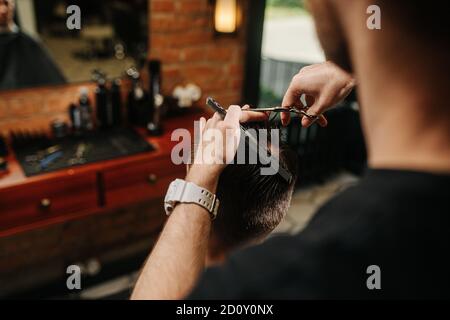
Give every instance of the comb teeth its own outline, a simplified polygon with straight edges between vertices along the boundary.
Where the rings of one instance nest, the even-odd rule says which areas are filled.
[[[268,156],[273,157],[269,149],[263,148],[266,150],[261,150],[261,146],[258,140],[252,135],[251,135],[243,125],[240,125],[240,127],[242,134],[250,139],[245,139],[245,143],[247,144],[249,148],[258,153],[259,156],[265,158]],[[227,112],[220,104],[211,97],[206,98],[206,104],[212,108],[215,111],[219,113],[224,117]],[[280,176],[289,184],[292,182],[293,177],[291,173],[280,163],[278,172],[276,173]],[[268,128],[267,125],[266,123],[266,128]]]
[[[208,97],[206,100],[206,104],[210,106],[215,112],[217,112],[222,115],[223,118],[226,114],[226,110],[217,102],[211,97]]]

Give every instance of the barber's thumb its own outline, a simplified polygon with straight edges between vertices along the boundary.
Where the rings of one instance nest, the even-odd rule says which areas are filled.
[[[228,109],[225,117],[224,120],[225,123],[231,126],[238,126],[242,111],[241,112],[241,107],[237,105],[230,105]]]

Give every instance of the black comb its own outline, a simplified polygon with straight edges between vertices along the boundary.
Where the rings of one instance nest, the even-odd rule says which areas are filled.
[[[245,140],[248,146],[253,152],[257,152],[260,160],[264,159],[264,163],[268,162],[270,157],[274,157],[268,149],[260,144],[259,143],[256,137],[254,137],[244,126],[240,125],[241,134],[242,134],[249,139]],[[226,116],[227,112],[219,103],[209,96],[206,101],[206,104],[211,107],[214,111],[219,113],[223,118]],[[289,185],[292,181],[293,177],[291,173],[279,162],[279,168],[278,173]]]

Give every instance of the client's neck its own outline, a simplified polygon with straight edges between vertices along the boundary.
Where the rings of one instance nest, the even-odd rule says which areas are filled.
[[[0,33],[9,33],[16,32],[18,29],[17,25],[13,22],[5,25],[0,25]]]
[[[207,254],[205,260],[205,266],[207,267],[218,266],[223,264],[226,259],[227,255],[227,251],[225,250],[220,250],[216,247],[210,243]]]
[[[360,95],[362,106],[361,115],[367,143],[369,166],[373,168],[400,169],[423,171],[435,173],[450,173],[450,117],[446,97],[441,95],[439,91],[429,95],[404,85],[395,86],[394,80],[389,86],[381,86],[382,91],[370,92],[370,87],[362,88]]]

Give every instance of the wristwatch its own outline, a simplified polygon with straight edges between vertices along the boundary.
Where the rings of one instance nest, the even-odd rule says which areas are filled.
[[[170,184],[164,200],[164,207],[167,215],[171,214],[178,203],[191,203],[199,205],[204,208],[209,212],[212,219],[216,218],[219,206],[219,200],[216,195],[203,188],[202,188],[191,182],[186,181],[181,179],[176,179]]]

